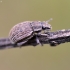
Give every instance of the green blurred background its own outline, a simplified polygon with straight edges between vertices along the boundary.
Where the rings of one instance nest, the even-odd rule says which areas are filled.
[[[0,2],[0,37],[7,37],[9,32],[11,28],[11,27],[20,22],[28,20],[42,20],[40,21],[51,19],[49,18],[54,18],[52,19],[54,20],[49,23],[51,24],[53,28],[52,31],[54,31],[64,29],[69,29],[70,27],[70,0],[2,0],[2,2]],[[70,70],[70,43],[64,43],[66,44],[62,44],[56,47],[51,47],[48,45],[44,45],[43,47],[39,46],[39,45],[35,47],[31,46],[20,48],[22,49],[18,48],[15,48],[3,50],[0,50],[0,70]]]

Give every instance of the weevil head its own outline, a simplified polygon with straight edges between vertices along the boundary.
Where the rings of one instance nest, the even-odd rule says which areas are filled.
[[[45,30],[51,30],[52,28],[52,26],[48,23],[51,19],[52,21],[52,18],[47,21],[43,21],[42,24],[42,29]]]

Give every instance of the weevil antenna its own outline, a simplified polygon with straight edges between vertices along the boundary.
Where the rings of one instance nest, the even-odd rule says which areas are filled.
[[[51,18],[45,22],[47,22],[47,23],[51,21],[52,20],[54,19]]]

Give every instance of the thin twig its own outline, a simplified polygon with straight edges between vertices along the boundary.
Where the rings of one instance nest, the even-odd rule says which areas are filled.
[[[42,45],[43,44],[50,44],[50,46],[56,46],[63,43],[70,42],[70,29],[66,30],[61,30],[54,32],[48,32],[44,34],[39,34],[38,37]],[[8,39],[10,38],[1,38],[0,41],[0,49],[12,48],[19,47],[32,46],[37,46],[38,44],[36,42],[36,37],[35,36],[32,38],[26,43],[20,46],[17,44],[20,42],[22,42],[22,40],[15,44],[12,44],[10,40]]]

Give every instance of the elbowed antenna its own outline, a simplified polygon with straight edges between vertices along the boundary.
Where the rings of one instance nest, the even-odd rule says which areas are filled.
[[[47,22],[47,23],[51,21],[52,20],[54,19],[52,18],[51,18],[45,22]]]

